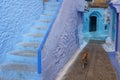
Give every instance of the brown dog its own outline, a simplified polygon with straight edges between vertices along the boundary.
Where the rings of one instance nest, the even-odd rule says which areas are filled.
[[[88,52],[86,51],[85,50],[82,54],[82,68],[85,68],[85,64],[86,66],[87,64]]]

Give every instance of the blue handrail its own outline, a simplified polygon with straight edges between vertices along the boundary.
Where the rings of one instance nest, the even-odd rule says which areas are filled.
[[[49,34],[54,23],[56,18],[57,18],[57,14],[59,13],[60,8],[62,4],[62,1],[64,0],[59,0],[60,3],[57,10],[51,23],[50,24],[50,25],[45,35],[44,39],[43,39],[41,44],[40,45],[39,49],[38,50],[38,73],[39,75],[42,71],[42,68],[41,65],[42,67],[41,62],[41,52],[43,48]]]

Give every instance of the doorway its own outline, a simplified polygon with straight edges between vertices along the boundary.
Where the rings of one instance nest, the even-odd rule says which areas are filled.
[[[95,16],[90,16],[90,21],[89,28],[89,32],[95,32],[97,27],[97,17]]]

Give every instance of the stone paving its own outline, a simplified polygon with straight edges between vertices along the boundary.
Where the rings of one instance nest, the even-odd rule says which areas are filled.
[[[86,50],[88,50],[88,64],[83,70],[81,63],[81,54],[78,56],[75,62],[70,68],[66,75],[65,75],[63,80],[117,80],[117,78],[115,70],[111,63],[107,53],[106,53],[104,49],[103,49],[101,44],[105,43],[102,41],[90,41],[86,47],[85,47],[83,51]]]

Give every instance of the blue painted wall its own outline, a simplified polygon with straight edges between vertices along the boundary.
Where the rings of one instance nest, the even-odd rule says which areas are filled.
[[[109,29],[109,24],[105,21],[104,17],[105,9],[103,8],[90,8],[90,10],[89,11],[84,13],[84,21],[83,28],[83,32],[85,35],[84,36],[91,36],[92,35],[92,37],[96,37],[96,40],[98,38],[102,38],[102,34],[104,39],[104,35],[106,35],[107,37]],[[89,33],[90,26],[89,28],[90,22],[90,16],[96,16],[97,18],[97,29],[93,34],[90,32]],[[107,27],[106,31],[105,29],[105,24]],[[98,37],[99,34],[100,37]],[[86,34],[87,34],[88,35],[86,35]],[[95,35],[96,34],[98,35]]]
[[[118,33],[119,31],[118,36],[119,34],[118,41],[118,45],[119,43],[118,48],[119,48],[118,51],[120,54],[120,12],[119,14],[119,24],[118,22],[119,27],[118,25],[119,28]],[[120,62],[120,57],[119,60]]]
[[[119,42],[116,42],[116,50],[118,50],[116,53],[117,63],[118,61],[119,67],[120,65],[120,0],[116,0],[112,2],[112,6],[116,9],[117,15],[117,24],[118,22],[117,27],[119,29],[115,30],[117,32],[118,30],[118,35],[117,36],[119,37],[115,38],[118,40],[115,40]]]
[[[83,7],[85,2],[83,1],[85,0],[63,0],[63,2],[59,13],[55,22],[49,35],[44,47],[42,51],[42,70],[43,80],[55,80],[55,78],[60,70],[62,69],[67,62],[76,51],[79,47],[78,34],[78,25],[80,24],[80,20],[78,20],[78,11],[84,11],[84,7]],[[83,4],[80,3],[82,2]]]
[[[53,1],[63,1],[61,0],[48,0],[52,2]]]
[[[39,18],[40,18],[40,14],[42,10],[42,2],[43,4],[42,0],[0,0],[0,56],[2,56],[2,54],[7,53],[9,51],[14,49],[15,44],[21,40],[22,38],[22,36],[21,35],[29,30],[29,27],[31,26],[25,26],[29,24],[29,25],[32,24],[33,21]]]
[[[117,13],[116,12],[114,9],[111,9],[112,13],[112,39],[114,42],[115,38],[115,34],[116,22]]]

